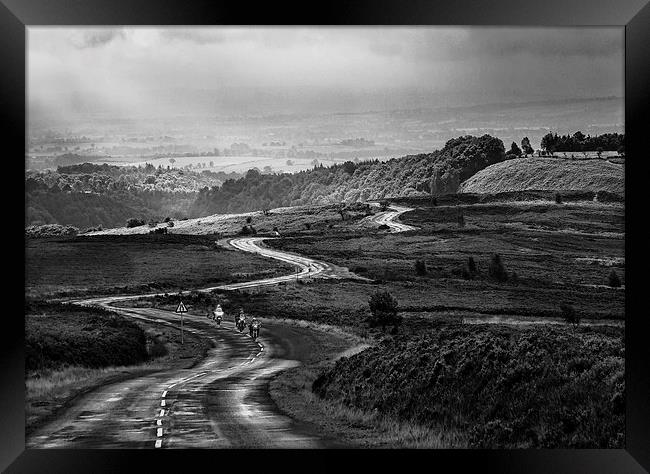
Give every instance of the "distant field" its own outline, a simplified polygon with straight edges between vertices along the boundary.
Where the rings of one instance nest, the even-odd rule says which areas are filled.
[[[492,165],[480,171],[461,184],[459,192],[470,193],[495,193],[508,191],[533,190],[578,190],[605,191],[624,194],[624,165],[611,163],[604,160],[567,160],[556,158],[521,158],[506,161]]]
[[[226,250],[215,245],[214,238],[182,235],[146,235],[142,236],[106,236],[26,240],[26,295],[32,297],[81,294],[104,294],[152,291],[175,291],[232,282],[291,273],[294,269],[279,262],[249,254]]]
[[[159,165],[180,168],[190,165],[194,167],[198,164],[202,166],[205,165],[203,169],[214,171],[235,172],[244,173],[250,169],[255,168],[262,170],[267,166],[271,167],[272,172],[279,173],[291,173],[313,168],[313,158],[279,158],[268,156],[195,156],[191,157],[176,157],[174,163],[170,163],[169,158],[163,158],[124,163],[125,165],[136,166],[149,163],[157,167]],[[345,162],[349,158],[331,158],[317,157],[317,161],[325,166]],[[387,156],[378,149],[377,155],[372,157],[382,160],[394,157],[395,153]],[[288,159],[292,164],[287,164]],[[209,167],[212,161],[213,166]]]

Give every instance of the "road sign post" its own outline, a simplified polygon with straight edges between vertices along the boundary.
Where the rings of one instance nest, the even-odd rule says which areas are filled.
[[[183,314],[187,312],[187,309],[181,300],[176,310],[176,313],[180,313],[181,317],[181,344],[184,345],[183,323]]]

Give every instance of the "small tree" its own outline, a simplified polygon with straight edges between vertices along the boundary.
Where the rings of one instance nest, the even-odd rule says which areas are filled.
[[[556,204],[562,204],[563,202],[561,194],[558,192],[556,192],[555,195],[555,200]]]
[[[350,175],[351,175],[355,172],[356,167],[355,163],[351,161],[347,161],[342,164],[343,171]]]
[[[401,317],[397,315],[398,302],[388,291],[379,291],[372,295],[369,300],[369,307],[372,314],[370,321],[370,326],[381,326],[384,331],[385,327],[392,324],[396,331],[398,325],[401,323]]]
[[[344,221],[349,217],[349,214],[344,204],[339,204],[336,209],[336,210],[339,214],[341,216],[341,220]]]
[[[472,274],[469,270],[467,266],[463,266],[461,270],[461,275],[463,279],[468,280],[472,279],[473,275]]]
[[[621,286],[621,281],[616,272],[613,268],[608,277],[608,282],[610,287],[617,288]]]
[[[525,156],[534,154],[534,150],[530,144],[528,137],[524,137],[521,143],[522,147],[521,147]]]
[[[462,210],[458,212],[457,219],[458,226],[459,228],[463,228],[465,225],[465,223],[464,214]]]
[[[170,221],[167,222],[167,226],[170,227],[174,227],[174,222],[170,220]]]
[[[307,222],[305,223],[304,224],[305,228],[308,230],[312,229],[311,228],[311,223]]]
[[[515,142],[512,142],[510,150],[508,152],[509,155],[513,155],[517,157],[521,157],[522,153],[522,151],[519,147]]]
[[[379,204],[381,212],[386,211],[387,211],[390,205],[389,201],[385,200],[381,200]]]
[[[427,270],[425,261],[423,260],[416,260],[415,263],[415,268],[416,274],[422,276],[427,274]]]
[[[488,269],[488,273],[489,277],[495,280],[500,282],[504,282],[508,280],[508,275],[502,262],[499,254],[494,254],[491,259],[491,261]]]
[[[477,269],[475,261],[473,257],[471,255],[468,259],[468,264],[467,266],[470,272],[472,273],[476,273],[477,271]]]
[[[580,317],[572,305],[563,302],[560,306],[560,310],[563,318],[568,324],[572,324],[575,328],[579,325],[580,321]]]
[[[240,232],[241,235],[253,235],[257,233],[257,232],[253,227],[249,225],[244,225],[246,226],[243,226],[241,231]]]
[[[133,218],[129,218],[127,221],[126,226],[127,228],[131,228],[140,226],[145,225],[145,221],[141,219]]]
[[[252,222],[252,218],[251,216],[247,216],[246,218],[246,222],[247,224],[251,224]]]

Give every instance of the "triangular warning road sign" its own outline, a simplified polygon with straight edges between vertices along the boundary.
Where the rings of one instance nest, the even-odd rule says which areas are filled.
[[[181,301],[178,306],[176,310],[177,313],[182,313],[187,312],[187,310],[185,306],[182,301]]]

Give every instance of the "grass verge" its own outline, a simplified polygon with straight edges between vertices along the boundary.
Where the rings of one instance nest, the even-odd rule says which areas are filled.
[[[25,373],[26,396],[25,403],[26,434],[30,434],[37,428],[54,417],[80,396],[98,387],[174,367],[189,368],[196,364],[206,355],[211,343],[190,333],[186,333],[184,346],[179,344],[177,329],[141,321],[133,322],[105,310],[47,303],[32,305],[31,312],[38,312],[38,317],[27,311],[26,322],[26,339],[41,355],[32,359],[38,363]],[[113,360],[129,360],[124,358],[110,358],[94,357],[91,352],[102,347],[92,343],[87,335],[80,344],[75,338],[76,333],[68,331],[71,326],[76,327],[77,331],[84,331],[101,338],[103,319],[116,317],[123,320],[118,324],[128,326],[132,332],[143,339],[144,360],[138,359],[123,363],[111,364]],[[30,327],[35,325],[34,318],[39,322],[47,321],[48,328],[39,327],[38,338],[30,338]],[[119,344],[124,338],[113,338],[112,342],[118,345],[107,350],[114,353],[120,350]],[[78,357],[90,353],[91,367]]]
[[[291,356],[296,356],[304,363],[300,366],[284,371],[273,378],[269,385],[269,391],[275,403],[280,410],[295,419],[317,427],[318,431],[329,437],[343,441],[346,445],[362,447],[441,448],[466,445],[466,441],[460,433],[447,429],[432,429],[407,421],[400,421],[377,412],[347,406],[335,401],[321,399],[312,392],[312,383],[322,371],[330,369],[338,358],[351,356],[369,347],[374,342],[358,336],[341,327],[306,320],[278,318],[262,318],[263,326],[272,325],[301,329],[308,329],[310,335],[308,351],[298,351]]]

